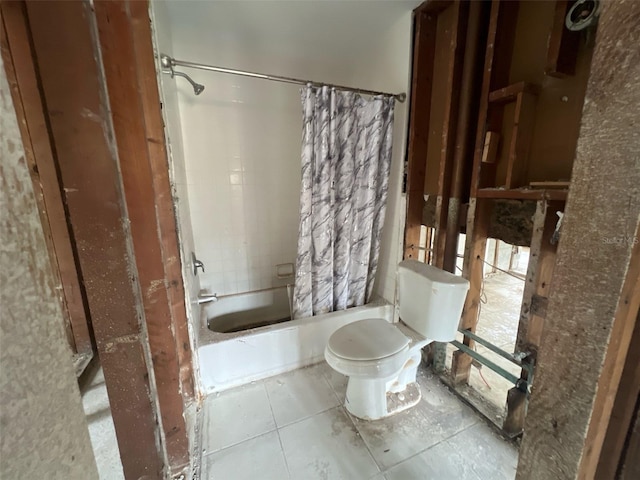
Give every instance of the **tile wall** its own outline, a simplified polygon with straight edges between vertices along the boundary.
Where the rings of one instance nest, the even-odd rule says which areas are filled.
[[[186,171],[186,188],[188,192],[195,251],[207,270],[199,276],[201,287],[222,295],[267,288],[292,282],[293,278],[278,279],[276,265],[296,261],[300,178],[301,112],[298,86],[187,69],[185,71],[207,87],[199,97],[194,96],[190,85],[182,79],[174,79],[177,85]],[[200,63],[389,91],[406,91],[409,83],[411,31],[411,11],[416,2],[377,2],[364,11],[354,2],[169,2],[168,7],[173,39],[173,52],[177,58]],[[396,126],[388,218],[385,228],[377,292],[393,302],[395,293],[395,268],[401,256],[404,203],[401,187],[405,145],[407,109],[405,103],[396,109]]]

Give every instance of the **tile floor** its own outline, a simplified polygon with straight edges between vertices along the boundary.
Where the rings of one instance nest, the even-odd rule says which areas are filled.
[[[222,480],[262,479],[267,480],[340,480],[408,480],[412,479],[463,480],[509,480],[514,478],[517,462],[517,449],[498,436],[473,412],[427,371],[420,371],[419,378],[423,396],[421,402],[413,409],[379,421],[365,422],[350,416],[342,406],[347,380],[324,363],[268,379],[208,397],[205,401],[201,479]]]
[[[88,385],[82,389],[82,401],[87,420],[92,445],[98,469],[100,480],[124,480],[124,476],[117,443],[103,372],[100,368]]]

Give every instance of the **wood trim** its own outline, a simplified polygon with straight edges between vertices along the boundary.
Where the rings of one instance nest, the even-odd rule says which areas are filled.
[[[179,349],[174,330],[186,334],[187,323],[176,230],[176,222],[168,176],[168,166],[153,52],[147,1],[106,1],[98,0],[94,5],[119,161],[127,207],[151,353],[169,466],[173,472],[189,465],[189,445],[184,417],[180,361],[184,359],[184,352],[190,353],[189,338],[182,338]],[[186,384],[193,395],[193,381]]]

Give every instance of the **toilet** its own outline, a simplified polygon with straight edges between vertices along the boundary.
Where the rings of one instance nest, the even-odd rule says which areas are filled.
[[[367,420],[379,419],[407,409],[418,403],[421,395],[416,379],[417,370],[421,360],[421,348],[434,341],[449,342],[455,338],[469,284],[466,279],[415,260],[406,260],[399,263],[397,272],[398,290],[397,306],[400,319],[399,323],[391,323],[384,319],[374,318],[357,321],[341,327],[332,334],[325,349],[325,359],[334,370],[348,377],[345,407],[354,416]]]

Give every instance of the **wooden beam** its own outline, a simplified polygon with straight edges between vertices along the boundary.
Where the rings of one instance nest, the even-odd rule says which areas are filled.
[[[2,53],[15,107],[19,117],[25,120],[20,122],[21,134],[37,200],[50,258],[56,280],[61,287],[57,292],[61,303],[62,310],[69,327],[68,339],[75,353],[92,356],[93,349],[86,300],[78,269],[74,242],[68,226],[61,186],[59,182],[54,156],[51,147],[45,109],[38,87],[38,74],[34,65],[34,54],[30,39],[29,27],[24,2],[3,2],[1,7],[3,19],[2,46]]]
[[[453,157],[455,145],[459,100],[459,94],[463,60],[469,5],[457,0],[452,5],[453,10],[452,27],[448,49],[448,62],[446,67],[445,88],[445,99],[442,126],[441,146],[438,172],[438,187],[435,220],[434,266],[454,272],[455,263],[445,266],[445,249],[456,249],[447,243],[447,219],[449,212],[449,202],[452,185]],[[452,240],[457,246],[457,237]]]
[[[106,90],[102,77],[94,31],[92,5],[86,2],[27,2],[27,11],[37,62],[40,84],[47,110],[51,139],[55,146],[56,158],[83,277],[99,355],[103,369],[124,472],[127,478],[163,478],[164,457],[152,386],[153,374],[147,336],[143,324],[138,273],[130,246],[129,224],[113,137]]]
[[[533,94],[523,91],[516,94],[513,127],[511,133],[511,139],[507,156],[507,168],[505,186],[508,190],[526,185],[526,177],[528,169],[529,154],[532,138],[535,120],[536,98]]]
[[[424,186],[429,130],[437,24],[437,14],[421,11],[417,11],[414,15],[414,37],[409,132],[407,160],[407,177],[406,181],[407,203],[407,210],[405,232],[404,258],[417,258],[419,250],[420,231],[424,201]]]
[[[640,53],[638,49],[640,26],[640,4],[636,2],[605,2],[602,7],[572,178],[572,184],[563,223],[554,275],[554,287],[551,293],[539,353],[535,381],[526,421],[517,474],[517,479],[593,478],[602,450],[603,426],[609,424],[615,393],[619,391],[622,367],[620,359],[626,359],[640,303],[640,236],[640,165],[637,160],[640,138],[637,134],[638,111],[628,106],[640,104]]]
[[[189,339],[186,335],[177,343],[173,332],[179,330],[186,334],[187,323],[177,241],[176,225],[168,175],[168,167],[153,52],[147,1],[96,1],[94,5],[119,161],[123,182],[144,309],[169,466],[174,475],[189,465],[189,445],[185,423],[179,352],[190,352]],[[193,393],[193,381],[187,385]]]
[[[129,4],[137,63],[138,75],[145,122],[147,145],[152,173],[158,222],[158,228],[163,254],[163,264],[165,271],[165,281],[172,318],[172,326],[177,347],[181,384],[181,390],[186,402],[194,400],[196,395],[191,341],[189,336],[188,321],[185,302],[187,297],[183,280],[178,233],[178,228],[170,177],[170,170],[158,87],[155,58],[153,47],[148,2],[133,1]]]
[[[570,8],[575,2],[575,0],[557,0],[555,10],[553,24],[549,35],[547,59],[547,64],[545,68],[545,73],[551,76],[562,77],[575,74],[579,47],[580,42],[581,32],[573,31],[566,28],[565,23],[566,16]]]
[[[533,95],[539,95],[541,88],[537,85],[525,82],[519,82],[494,91],[490,92],[489,97],[489,102],[492,103],[499,104],[513,102],[517,100],[519,94],[526,93]]]
[[[522,352],[529,352],[535,357],[539,346],[541,333],[544,325],[544,316],[537,307],[534,313],[532,306],[534,297],[536,297],[537,304],[546,303],[551,287],[551,282],[556,260],[556,246],[550,242],[557,224],[558,218],[555,212],[562,208],[562,203],[539,200],[537,204],[533,222],[533,232],[530,247],[530,251],[518,329],[516,340],[516,350]]]
[[[472,155],[474,144],[475,122],[477,118],[479,105],[478,99],[481,85],[477,78],[481,73],[484,49],[483,26],[488,17],[489,9],[487,4],[480,2],[470,2],[468,6],[467,27],[460,87],[460,94],[456,132],[455,137],[449,207],[447,218],[446,235],[443,266],[448,271],[455,272],[457,263],[458,241],[461,226],[464,226],[466,218],[462,211],[464,202],[468,201],[468,184],[470,180],[472,165]]]
[[[494,188],[484,188],[476,190],[476,194],[477,198],[501,199],[528,200],[559,200],[563,201],[566,200],[568,192],[566,189],[538,189],[518,188],[514,189]]]
[[[621,361],[624,365],[619,384],[619,388],[615,396],[615,402],[611,410],[611,416],[608,425],[604,426],[599,422],[592,422],[593,435],[605,433],[596,431],[596,424],[606,429],[606,435],[603,440],[602,447],[602,454],[599,459],[596,471],[596,478],[615,478],[619,465],[624,459],[625,446],[629,438],[629,426],[633,424],[633,418],[640,399],[640,349],[633,347],[640,344],[640,318],[636,318],[635,325],[626,359],[615,359]],[[626,456],[640,469],[640,456],[630,457]]]
[[[484,280],[484,261],[489,223],[493,203],[489,200],[481,200],[471,197],[467,219],[467,241],[465,245],[465,260],[463,268],[463,277],[470,281],[470,289],[467,294],[460,324],[460,328],[475,332],[478,320],[481,298],[482,284]],[[453,382],[458,383],[468,383],[472,358],[461,351],[454,352],[451,371]],[[472,348],[474,342],[465,336],[464,343]]]

